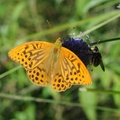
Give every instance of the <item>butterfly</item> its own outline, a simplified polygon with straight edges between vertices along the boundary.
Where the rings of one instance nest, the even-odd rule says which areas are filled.
[[[25,69],[28,76],[31,81],[36,84],[40,86],[45,86],[49,85],[56,91],[60,92],[64,91],[68,89],[73,85],[88,85],[92,83],[92,81],[89,73],[86,67],[79,57],[71,51],[68,49],[64,47],[62,47],[62,39],[60,38],[58,38],[54,44],[47,42],[39,41],[27,42],[20,45],[12,49],[8,54],[10,58],[16,62],[20,63]]]

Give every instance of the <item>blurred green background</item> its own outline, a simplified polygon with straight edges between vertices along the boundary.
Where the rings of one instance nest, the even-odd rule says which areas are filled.
[[[70,32],[75,32],[78,36],[81,31],[90,36],[90,42],[96,41],[103,40],[111,38],[120,37],[120,8],[117,6],[120,4],[120,0],[52,0],[48,1],[38,0],[0,0],[0,120],[67,120],[107,120],[105,119],[114,120],[120,120],[120,41],[110,42],[102,44],[97,45],[102,55],[106,71],[104,73],[99,65],[97,68],[92,67],[94,71],[90,71],[93,83],[89,86],[74,86],[64,92],[60,93],[56,92],[49,87],[39,87],[31,83],[28,78],[24,69],[18,66],[20,65],[11,60],[7,55],[9,50],[22,43],[29,41],[33,41],[37,40],[44,41],[55,42],[58,36],[63,37],[69,36]],[[81,90],[80,88],[84,88],[86,91]],[[76,29],[72,30],[74,26]]]

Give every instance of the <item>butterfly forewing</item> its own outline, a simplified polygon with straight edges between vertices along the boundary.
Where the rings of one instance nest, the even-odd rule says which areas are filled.
[[[53,44],[46,42],[34,41],[36,42],[28,42],[24,44],[22,44],[18,46],[11,50],[8,54],[10,58],[19,63],[27,69],[32,69],[36,67],[41,63],[47,58],[49,54],[47,54],[51,51],[48,49],[51,49],[51,47]]]
[[[87,85],[91,84],[91,78],[87,69],[83,63],[74,53],[67,49],[62,47],[61,52],[61,63],[60,61],[61,65],[61,72],[65,81],[68,83],[74,84],[78,84]]]

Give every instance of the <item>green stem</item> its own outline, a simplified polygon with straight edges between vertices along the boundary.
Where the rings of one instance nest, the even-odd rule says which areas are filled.
[[[83,91],[91,92],[98,93],[111,94],[120,94],[120,91],[107,90],[101,90],[95,89],[85,88],[81,88],[78,90]]]
[[[89,109],[96,109],[104,111],[114,112],[118,112],[120,115],[120,109],[112,108],[105,107],[99,106],[89,105],[88,104],[87,108],[86,105],[84,106],[83,104],[72,102],[64,101],[62,100],[58,101],[60,100],[55,100],[45,99],[32,97],[26,96],[28,97],[24,96],[14,95],[2,93],[0,93],[0,97],[14,100],[20,100],[25,101],[29,102],[27,101],[32,101],[40,103],[44,103],[57,104],[69,106],[79,107],[86,107],[88,110]]]
[[[116,38],[113,38],[105,40],[100,41],[96,41],[92,43],[89,44],[92,46],[98,44],[104,43],[107,42],[120,40],[120,37]]]
[[[14,68],[4,73],[3,73],[0,75],[0,79],[8,75],[22,67],[23,66],[18,66]]]

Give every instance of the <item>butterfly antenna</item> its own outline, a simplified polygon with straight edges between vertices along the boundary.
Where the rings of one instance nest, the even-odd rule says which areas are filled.
[[[50,24],[49,20],[46,20],[47,23],[49,27],[49,29],[52,29],[54,27]],[[58,32],[55,32],[54,36],[56,36],[56,39],[59,37]]]
[[[69,33],[75,29],[77,27],[75,27],[71,28],[71,29],[67,31],[62,34],[62,39],[63,39],[67,38]],[[73,36],[72,37],[76,34],[74,33],[69,36]]]
[[[52,27],[49,21],[47,19],[46,21],[48,25],[50,29],[51,27],[52,29]]]
[[[113,38],[105,40],[100,41],[96,41],[89,44],[92,46],[98,44],[104,43],[107,42],[120,40],[120,37],[116,38]]]

